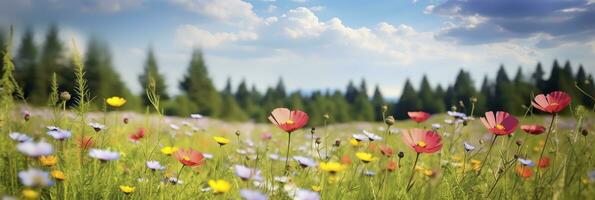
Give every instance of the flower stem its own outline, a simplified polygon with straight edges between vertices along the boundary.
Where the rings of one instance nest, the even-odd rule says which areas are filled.
[[[186,165],[182,165],[182,166],[178,172],[177,176],[176,177],[176,183],[179,182],[179,178],[182,171],[185,166]]]
[[[542,159],[543,155],[549,140],[549,137],[553,127],[555,119],[556,119],[557,113],[554,113],[551,120],[550,125],[546,134],[546,138],[543,146],[538,160],[536,161],[538,162]],[[537,167],[536,174],[536,178],[535,180],[540,180],[540,167]],[[539,195],[538,194],[537,190],[538,186],[538,182],[536,181],[535,182],[535,196]]]
[[[288,172],[289,168],[289,162],[288,164],[290,150],[291,140],[291,133],[289,133],[288,136],[288,144],[286,153],[286,157],[285,164],[286,172]]]
[[[481,172],[483,168],[486,164],[487,158],[488,158],[494,144],[497,138],[497,135],[494,135],[494,136],[491,143],[487,153],[482,162],[479,170],[478,171],[477,176],[480,176]]]
[[[408,192],[411,188],[412,187],[411,182],[413,178],[415,173],[415,169],[418,161],[418,159],[420,155],[420,153],[417,153],[416,158],[414,162],[414,164],[412,168],[412,172],[410,176],[409,180],[407,184],[407,188],[406,191]]]

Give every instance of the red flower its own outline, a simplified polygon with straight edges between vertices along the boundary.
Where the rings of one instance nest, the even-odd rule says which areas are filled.
[[[85,149],[85,150],[90,148],[93,147],[94,143],[94,141],[92,137],[83,137],[81,138],[77,138],[78,144],[80,149]]]
[[[485,113],[485,117],[481,117],[481,121],[486,128],[492,133],[498,135],[508,135],[516,130],[518,124],[518,120],[513,116],[506,112],[498,111],[495,116],[492,111]]]
[[[529,134],[537,135],[541,134],[545,131],[545,127],[544,127],[540,125],[522,125],[521,128],[523,131]]]
[[[542,94],[537,95],[532,102],[532,105],[536,108],[545,112],[552,113],[557,113],[564,109],[570,103],[571,99],[569,95],[564,92],[560,91],[555,91],[546,95]]]
[[[538,162],[538,167],[541,168],[547,168],[549,166],[550,162],[550,158],[548,157],[545,157],[541,158]]]
[[[394,151],[391,147],[387,146],[381,146],[380,149],[381,153],[387,157],[391,157],[394,153]]]
[[[288,133],[290,133],[304,126],[308,121],[309,117],[305,112],[298,110],[291,111],[286,108],[277,108],[273,110],[268,118],[272,123],[276,125],[280,128]]]
[[[142,128],[139,128],[137,132],[136,133],[129,136],[129,139],[134,142],[136,142],[143,138],[145,135],[146,129]]]
[[[397,167],[398,169],[398,165],[395,161],[391,160],[392,161],[389,161],[386,167],[386,169],[390,172],[394,171]]]
[[[176,159],[184,165],[187,166],[191,167],[195,166],[199,166],[203,164],[204,157],[203,154],[190,148],[184,149],[182,148],[175,152],[173,155]]]
[[[341,159],[341,163],[344,164],[349,165],[347,164],[352,164],[352,161],[348,155],[343,155]]]
[[[519,166],[517,166],[516,169],[517,174],[522,177],[524,178],[528,178],[531,177],[533,173],[531,169],[527,167]]]
[[[420,129],[414,128],[416,129],[407,130],[402,133],[401,137],[405,144],[411,148],[418,153],[433,153],[439,151],[442,147],[441,140],[441,136],[437,132],[433,131],[427,131]]]
[[[407,113],[410,118],[418,123],[424,122],[425,121],[430,118],[431,115],[428,113],[421,111],[417,111],[419,112],[409,112]]]

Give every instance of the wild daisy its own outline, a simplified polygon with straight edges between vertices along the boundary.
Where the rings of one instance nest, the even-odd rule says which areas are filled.
[[[53,185],[53,181],[50,178],[50,177],[49,173],[38,169],[33,168],[27,169],[29,170],[18,172],[18,176],[22,184],[29,187],[45,187]]]
[[[27,142],[32,140],[33,139],[25,134],[17,132],[11,132],[9,135],[10,138],[15,141],[20,143]]]
[[[91,149],[89,152],[89,156],[93,158],[97,159],[103,162],[117,160],[120,158],[120,153],[107,150],[95,149]]]
[[[28,156],[33,157],[45,156],[49,155],[53,152],[53,148],[52,145],[42,140],[38,142],[36,142],[30,141],[17,144],[17,150],[22,153]]]

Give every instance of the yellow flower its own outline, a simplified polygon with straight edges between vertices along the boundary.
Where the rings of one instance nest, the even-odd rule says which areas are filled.
[[[423,167],[419,166],[415,166],[415,170],[418,172],[423,172],[425,169]]]
[[[453,157],[452,155],[452,160],[455,161],[460,161],[463,159],[459,156],[454,155]]]
[[[57,180],[61,181],[65,180],[66,177],[65,176],[64,172],[63,172],[59,170],[54,170],[52,171],[51,172],[51,176]]]
[[[581,181],[583,184],[588,185],[590,183],[589,179],[585,178],[582,178]]]
[[[481,161],[475,159],[471,159],[470,162],[472,165],[480,165],[481,163]]]
[[[345,170],[346,166],[342,164],[336,162],[332,162],[332,161],[330,162],[324,162],[320,163],[320,164],[319,168],[324,171],[328,172],[332,174],[334,174],[342,171]]]
[[[434,176],[434,172],[433,171],[429,169],[425,169],[423,172],[424,175],[428,177],[433,177]]]
[[[120,97],[114,96],[115,97],[111,97],[107,99],[106,98],[106,103],[111,106],[114,107],[121,107],[123,105],[127,102],[126,99]]]
[[[130,194],[134,192],[135,191],[135,187],[131,186],[124,185],[120,185],[119,187],[120,191],[121,191],[126,194]]]
[[[24,198],[25,196],[25,199],[37,199],[39,196],[39,192],[36,191],[31,189],[24,189],[22,192]]]
[[[177,150],[178,152],[178,148],[177,147],[173,147],[168,146],[164,147],[161,150],[162,153],[166,155],[170,155],[176,152]]]
[[[211,188],[215,194],[225,193],[229,191],[231,186],[227,181],[223,180],[209,180],[208,183]]]
[[[42,156],[40,157],[39,158],[39,159],[42,165],[45,166],[55,166],[57,162],[57,157],[55,156]]]
[[[357,140],[353,138],[351,139],[350,140],[350,144],[355,147],[361,146],[360,145],[361,143]]]
[[[218,143],[218,144],[222,146],[227,144],[231,141],[229,139],[222,137],[215,136],[215,137],[212,138]]]
[[[362,161],[362,162],[367,163],[371,162],[372,161],[376,160],[377,159],[373,157],[372,154],[367,153],[363,152],[357,152],[356,155],[356,157]]]
[[[320,192],[322,189],[322,187],[318,185],[315,185],[311,186],[311,189],[316,192]]]

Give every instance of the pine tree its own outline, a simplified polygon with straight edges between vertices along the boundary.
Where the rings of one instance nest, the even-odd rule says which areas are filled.
[[[36,67],[35,72],[37,80],[35,81],[35,85],[31,93],[31,102],[37,105],[43,105],[49,100],[48,96],[50,93],[50,76],[54,73],[58,73],[58,81],[63,83],[63,78],[66,74],[60,73],[64,67],[66,60],[63,55],[64,48],[59,38],[59,34],[58,27],[54,25],[51,25],[47,33],[45,38],[45,42],[42,49],[40,57],[40,63]]]
[[[284,101],[287,95],[287,91],[286,93],[284,82],[282,78],[279,78],[275,89],[276,97],[280,101]]]
[[[38,79],[39,74],[36,73],[37,63],[37,48],[34,42],[34,34],[32,29],[28,28],[25,31],[21,39],[21,41],[17,56],[15,60],[16,67],[15,71],[17,80],[23,89],[24,96],[29,97],[33,89],[35,83]]]
[[[493,87],[494,87],[489,81],[488,76],[486,75],[483,80],[480,91],[480,98],[478,98],[478,102],[482,102],[483,107],[477,107],[477,113],[481,115],[485,112],[492,110],[497,110],[495,106],[495,92]]]
[[[519,66],[513,82],[514,89],[516,93],[514,96],[515,101],[519,102],[523,105],[527,107],[529,107],[533,98],[534,92],[535,90],[531,84],[527,81],[526,80],[523,74],[521,67]],[[521,114],[525,112],[525,110],[517,107],[515,107],[518,114]]]
[[[184,92],[188,96],[191,101],[195,103],[198,112],[208,116],[217,117],[219,113],[221,97],[214,87],[212,82],[208,74],[207,68],[204,62],[201,50],[193,50],[191,60],[187,72],[180,84],[180,90]]]
[[[375,116],[374,108],[367,94],[367,86],[366,81],[362,79],[360,86],[359,91],[356,96],[352,106],[352,116],[355,116],[355,119],[361,121],[370,121],[374,120]]]
[[[461,110],[458,111],[463,112],[469,114],[471,111],[471,106],[473,102],[471,102],[471,98],[477,98],[477,92],[474,86],[474,82],[471,77],[469,73],[461,69],[459,73],[456,78],[455,82],[452,89],[453,91],[454,99],[451,99],[453,104],[450,106],[456,105],[459,107],[463,106],[458,102],[462,102],[465,107]]]
[[[421,107],[417,94],[410,82],[408,78],[405,83],[401,97],[399,99],[398,103],[394,106],[393,115],[395,118],[400,119],[404,119],[408,118],[407,112],[410,111],[416,111],[420,109]]]
[[[147,90],[149,84],[149,80],[152,79],[155,85],[155,93],[163,100],[169,99],[169,95],[167,93],[167,87],[165,83],[165,79],[163,75],[159,73],[157,61],[152,48],[150,46],[147,52],[147,57],[144,66],[143,73],[139,77],[139,82],[141,86],[142,90],[141,96],[143,102],[142,102],[145,107],[151,105],[148,99],[147,94],[146,88]]]
[[[289,97],[289,101],[288,104],[289,106],[292,110],[297,109],[301,110],[305,109],[305,108],[300,91],[296,91],[292,93],[291,93]]]
[[[233,95],[232,86],[232,82],[230,77],[228,77],[226,81],[226,84],[222,92],[222,95]]]
[[[0,58],[3,58],[4,56],[4,49],[6,49],[6,41],[4,33],[4,30],[1,26],[0,28]],[[0,72],[4,72],[4,64],[2,61],[0,64]]]
[[[258,113],[256,112],[261,112],[257,105],[256,104],[258,100],[258,99],[253,98],[251,93],[248,89],[247,84],[245,80],[242,80],[238,86],[238,87],[235,94],[235,98],[239,105],[246,113],[249,117],[255,120],[256,120],[255,117],[259,117]]]
[[[534,72],[531,76],[531,82],[537,89],[537,91],[535,91],[536,94],[547,90],[547,84],[543,77],[544,77],[545,73],[542,67],[542,66],[541,62],[539,62],[536,67],[535,71]]]
[[[595,89],[592,76],[587,77],[587,75],[583,67],[583,65],[580,65],[575,78],[576,82],[576,85],[588,94],[592,96],[595,95]],[[580,97],[583,105],[587,106],[588,108],[592,108],[595,102],[589,97],[587,95],[581,94]]]
[[[356,98],[358,94],[358,91],[353,82],[353,81],[350,80],[346,89],[345,96],[345,98],[349,104],[353,104],[354,103]]]
[[[386,104],[383,96],[380,90],[378,85],[376,85],[374,91],[373,97],[372,98],[372,102],[375,113],[376,113],[375,116],[374,120],[377,121],[382,121],[383,119],[382,107]]]
[[[338,90],[337,90],[331,95],[330,100],[332,103],[333,109],[331,109],[334,111],[329,113],[329,114],[331,118],[330,120],[334,122],[348,122],[353,120],[352,117],[353,117],[349,111],[350,110],[350,106],[348,102],[346,100],[343,94]]]
[[[220,110],[221,113],[220,113],[219,117],[226,120],[235,121],[245,121],[248,117],[240,107],[232,94],[223,94],[221,98],[222,98],[222,102]]]
[[[440,113],[445,111],[445,109],[443,101],[437,98],[436,97],[428,80],[426,76],[427,75],[424,75],[421,82],[420,89],[418,95],[422,105],[421,110],[425,111],[432,114],[436,113]]]

